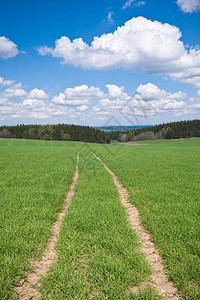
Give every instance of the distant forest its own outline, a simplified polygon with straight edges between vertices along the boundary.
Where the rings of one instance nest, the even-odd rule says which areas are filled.
[[[88,126],[69,125],[63,124],[59,124],[55,125],[26,125],[8,126],[4,126],[0,127],[0,138],[8,138],[31,139],[54,140],[77,141],[96,143],[110,143],[110,136],[105,132],[101,130],[92,128]]]
[[[93,128],[88,126],[68,125],[64,124],[50,125],[28,125],[6,126],[0,126],[0,138],[12,138],[33,139],[54,140],[77,141],[96,143],[110,143],[111,140],[116,140],[120,142],[134,141],[145,140],[168,139],[174,139],[196,137],[200,137],[200,120],[194,120],[192,121],[184,121],[174,122],[142,128],[136,129],[129,131],[118,131],[106,132],[103,130]]]
[[[110,135],[111,140],[116,140],[122,142],[131,141],[136,140],[134,141],[145,140],[168,139],[190,138],[191,137],[200,137],[200,120],[194,120],[192,121],[184,121],[174,122],[158,125],[157,125],[150,127],[142,128],[126,132],[118,131],[113,131]]]

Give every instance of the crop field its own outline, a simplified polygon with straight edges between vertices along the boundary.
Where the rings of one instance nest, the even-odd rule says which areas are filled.
[[[137,239],[135,233],[131,230],[124,213],[124,209],[120,203],[116,188],[111,177],[102,166],[95,158],[91,157],[91,162],[94,168],[89,168],[83,159],[80,162],[80,175],[72,205],[70,206],[65,218],[58,246],[58,251],[59,261],[54,264],[48,277],[44,282],[44,295],[46,296],[50,294],[52,299],[75,299],[78,297],[81,299],[89,299],[94,296],[97,299],[128,299],[126,294],[131,286],[139,285],[145,279],[149,273],[149,269],[142,254],[138,250]],[[140,296],[140,300],[146,297],[151,299],[154,294],[150,290],[146,290]],[[130,300],[133,297],[130,293]]]
[[[57,218],[58,212],[62,209],[63,199],[69,187],[74,173],[76,160],[76,143],[68,143],[68,147],[65,147],[63,143],[55,142],[48,142],[28,140],[18,140],[0,139],[0,190],[0,233],[0,299],[6,299],[11,291],[15,283],[20,279],[25,278],[24,272],[30,269],[30,265],[27,263],[29,259],[36,259],[40,257],[47,243],[50,233],[50,229],[53,223]]]
[[[134,289],[150,278],[151,268],[140,249],[139,240],[134,230],[130,228],[125,209],[121,204],[118,191],[112,177],[93,155],[93,151],[114,172],[129,194],[129,200],[139,211],[143,227],[151,234],[151,238],[162,257],[165,270],[184,299],[200,299],[200,181],[199,177],[200,155],[200,139],[172,140],[130,143],[126,145],[115,144],[107,145],[87,144],[72,142],[0,139],[0,208],[1,212],[0,225],[1,236],[0,243],[0,299],[7,299],[12,296],[14,288],[21,279],[26,280],[27,274],[32,269],[30,261],[40,259],[51,235],[51,228],[62,209],[74,175],[77,153],[81,153],[78,167],[79,175],[72,201],[64,217],[58,242],[56,246],[58,258],[42,281],[40,289],[42,299],[161,299],[155,290],[149,286],[135,293]]]
[[[117,176],[129,193],[129,199],[139,210],[142,222],[144,226],[151,234],[152,238],[164,259],[164,263],[170,277],[186,299],[200,299],[200,175],[200,139],[187,139],[183,140],[174,140],[139,142],[135,145],[126,146],[116,145],[112,147],[105,146],[99,148],[97,145],[94,150]]]

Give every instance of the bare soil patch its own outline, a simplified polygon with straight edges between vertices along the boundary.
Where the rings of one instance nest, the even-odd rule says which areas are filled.
[[[140,290],[142,290],[150,285],[156,290],[158,294],[162,296],[166,299],[171,299],[176,300],[181,298],[178,291],[170,280],[165,271],[163,265],[163,261],[159,253],[151,239],[149,232],[145,230],[140,221],[140,216],[138,211],[135,206],[128,201],[128,193],[126,189],[122,185],[119,181],[117,177],[105,164],[101,159],[94,154],[94,155],[103,165],[108,172],[112,175],[114,182],[118,189],[119,194],[122,205],[126,208],[127,216],[132,228],[135,230],[138,235],[140,244],[141,244],[140,250],[145,254],[146,258],[150,265],[152,270],[151,281],[142,283],[140,287],[131,287],[130,290],[136,293]]]
[[[52,228],[52,235],[50,239],[49,243],[40,261],[35,261],[31,262],[34,269],[34,272],[29,273],[28,276],[27,281],[22,281],[18,283],[14,291],[14,295],[20,299],[25,299],[23,300],[32,299],[40,299],[41,297],[39,290],[39,288],[41,285],[40,280],[41,282],[42,277],[46,275],[49,270],[50,266],[55,262],[57,258],[56,247],[56,243],[57,243],[63,219],[72,200],[73,195],[77,180],[79,176],[78,170],[79,156],[78,152],[77,157],[76,168],[75,173],[72,184],[71,183],[70,189],[65,200],[64,207],[61,213],[59,213],[57,221],[54,224]]]

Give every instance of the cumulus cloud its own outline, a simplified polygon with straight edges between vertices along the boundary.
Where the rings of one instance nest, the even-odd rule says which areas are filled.
[[[29,118],[38,119],[42,119],[40,120],[47,119],[49,118],[49,114],[48,114],[44,112],[31,111],[29,114]]]
[[[200,9],[200,0],[177,0],[177,4],[184,13],[191,13],[197,11],[199,11]]]
[[[32,89],[29,94],[28,97],[28,98],[35,99],[44,99],[48,98],[48,95],[41,89],[34,88],[36,89]]]
[[[43,100],[33,99],[26,99],[22,101],[23,105],[31,107],[40,107],[45,105]]]
[[[94,38],[90,46],[80,38],[71,41],[68,37],[64,36],[57,40],[56,39],[55,48],[50,48],[46,46],[40,47],[38,51],[40,55],[52,55],[53,57],[61,59],[62,64],[68,64],[76,66],[80,66],[86,69],[94,69],[103,70],[121,68],[134,70],[141,69],[146,73],[151,74],[164,74],[169,76],[176,80],[191,83],[196,86],[200,86],[200,50],[196,48],[187,49],[181,40],[181,33],[180,29],[167,23],[163,23],[149,20],[143,17],[136,17],[126,22],[123,26],[119,27],[113,33],[105,34]]]
[[[22,88],[22,84],[21,83],[17,83],[19,84],[16,84],[8,88],[4,91],[2,95],[5,97],[10,98],[18,97],[22,97],[27,96],[28,93]]]
[[[138,95],[141,95],[142,99],[146,100],[146,101],[150,100],[169,99],[169,100],[174,99],[184,99],[186,98],[186,94],[180,91],[176,93],[173,94],[160,89],[155,85],[151,83],[149,83],[145,85],[140,84],[136,91]]]
[[[0,87],[9,86],[13,84],[14,82],[15,81],[7,80],[6,80],[2,77],[0,77]]]
[[[124,93],[124,86],[118,87],[120,86],[108,84],[106,86],[108,90],[108,93],[109,97],[127,97],[127,95],[128,94]]]
[[[150,82],[146,84],[140,84],[136,89],[134,97],[125,92],[124,86],[120,86],[113,84],[107,84],[104,91],[97,87],[84,85],[67,88],[64,92],[59,94],[51,99],[47,99],[47,95],[44,90],[39,89],[25,90],[21,83],[15,84],[10,87],[5,89],[0,95],[0,119],[4,120],[19,119],[18,122],[22,122],[26,120],[44,120],[44,122],[72,122],[82,120],[92,120],[93,125],[103,120],[107,120],[113,116],[118,119],[121,123],[135,120],[135,118],[144,118],[148,119],[150,123],[154,123],[163,122],[166,118],[168,122],[174,118],[185,118],[189,116],[197,117],[200,108],[199,97],[188,99],[186,94],[181,91],[173,93],[160,88],[154,84]]]
[[[181,32],[177,27],[155,21],[153,22],[142,17],[138,17],[126,22],[124,26],[118,27],[114,33],[104,34],[99,37],[95,37],[90,46],[83,41],[82,38],[76,39],[71,42],[68,37],[64,36],[57,40],[55,48],[42,47],[38,50],[41,55],[51,54],[53,57],[62,58],[62,63],[66,63],[85,68],[102,69],[123,68],[134,69],[140,67],[150,72],[159,71],[159,72],[169,70],[169,64],[174,65],[174,61],[186,53],[183,43],[179,40],[181,36]]]
[[[45,92],[44,90],[35,88],[36,89],[32,89],[29,93],[26,93],[26,97],[24,98],[23,102],[22,102],[24,106],[31,107],[40,107],[40,108],[45,106],[45,104],[44,100],[48,98],[48,96]]]
[[[17,45],[4,36],[1,36],[0,39],[0,58],[6,59],[14,57],[19,53],[19,50],[17,49]]]
[[[59,95],[54,97],[52,100],[53,103],[58,104],[73,106],[79,106],[88,104],[90,100],[98,99],[104,97],[104,93],[98,88],[91,86],[93,87],[89,87],[86,85],[80,85],[82,86],[77,86],[73,88],[67,88],[64,93],[60,93]]]
[[[94,115],[105,116],[114,116],[119,120],[121,124],[129,122],[131,124],[138,118],[142,118],[154,120],[156,116],[164,116],[177,117],[176,115],[181,112],[182,115],[184,110],[187,108],[186,94],[180,91],[173,93],[168,92],[151,83],[145,84],[140,84],[136,90],[136,93],[132,97],[124,92],[124,87],[119,87],[115,85],[106,85],[108,92],[105,98],[101,99],[98,104],[94,106],[92,112]]]
[[[42,115],[47,115],[47,111],[49,111],[49,107],[45,101],[48,97],[44,91],[40,89],[35,88],[30,91],[27,91],[23,88],[21,83],[10,85],[14,82],[8,80],[7,82],[3,79],[2,81],[4,86],[11,85],[10,87],[5,89],[0,95],[0,118],[1,120],[21,118],[23,123],[23,119],[30,118],[34,118],[41,119]],[[56,109],[53,110],[56,111]]]
[[[77,107],[78,110],[83,112],[87,110],[88,108],[88,106],[84,105],[80,105],[82,106]]]
[[[159,89],[157,86],[151,83],[149,83],[145,85],[140,84],[136,91],[137,91],[138,94],[142,96],[142,98],[146,100],[150,100],[164,98],[169,94],[164,90]]]
[[[88,104],[89,103],[88,99],[77,99],[69,100],[67,99],[65,94],[61,93],[57,96],[55,96],[52,100],[53,103],[55,104],[71,106],[77,106],[85,104]]]

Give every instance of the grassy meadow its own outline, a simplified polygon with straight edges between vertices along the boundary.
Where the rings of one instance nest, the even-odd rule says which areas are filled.
[[[200,139],[196,139],[148,141],[150,142],[137,142],[137,145],[113,145],[113,147],[109,147],[105,145],[101,147],[96,146],[94,150],[117,176],[129,193],[129,199],[138,209],[140,213],[143,226],[151,233],[152,238],[164,259],[164,263],[170,277],[186,299],[200,299],[200,179],[199,175],[200,171]]]
[[[20,279],[25,278],[25,273],[30,267],[27,262],[31,259],[35,259],[39,258],[46,245],[51,232],[50,229],[58,214],[62,209],[63,201],[71,183],[75,168],[77,148],[76,143],[68,143],[67,148],[63,142],[49,142],[29,140],[22,140],[0,139],[0,237],[0,299],[6,299],[12,290],[14,284]]]
[[[90,165],[93,168],[88,168],[87,162],[81,157],[79,169],[80,175],[76,189],[75,195],[66,215],[58,244],[58,253],[59,259],[52,267],[48,277],[43,282],[43,295],[45,300],[49,295],[49,299],[91,299],[91,297],[98,299],[159,299],[151,289],[147,289],[137,296],[129,292],[131,286],[137,286],[146,279],[150,272],[149,268],[144,258],[143,254],[139,252],[136,234],[131,229],[125,215],[125,211],[120,202],[118,192],[111,177],[97,159],[92,156],[90,159]]]
[[[1,213],[0,224],[1,237],[0,242],[0,299],[7,299],[17,281],[25,278],[25,271],[30,269],[29,260],[39,258],[47,243],[50,233],[50,229],[58,214],[62,209],[64,198],[72,181],[75,169],[77,151],[80,151],[79,176],[72,202],[64,219],[57,247],[59,259],[51,268],[47,277],[42,280],[42,298],[47,299],[88,299],[92,297],[96,299],[160,299],[149,287],[138,295],[128,292],[132,286],[137,286],[149,277],[150,269],[139,249],[138,240],[127,221],[125,211],[120,202],[118,193],[111,176],[93,156],[92,151],[97,154],[117,176],[129,193],[129,199],[139,210],[143,226],[150,232],[153,240],[164,260],[166,270],[185,299],[200,299],[200,181],[199,177],[200,157],[200,139],[168,140],[161,141],[137,142],[137,145],[122,145],[118,144],[104,145],[49,141],[0,139],[0,209]]]

